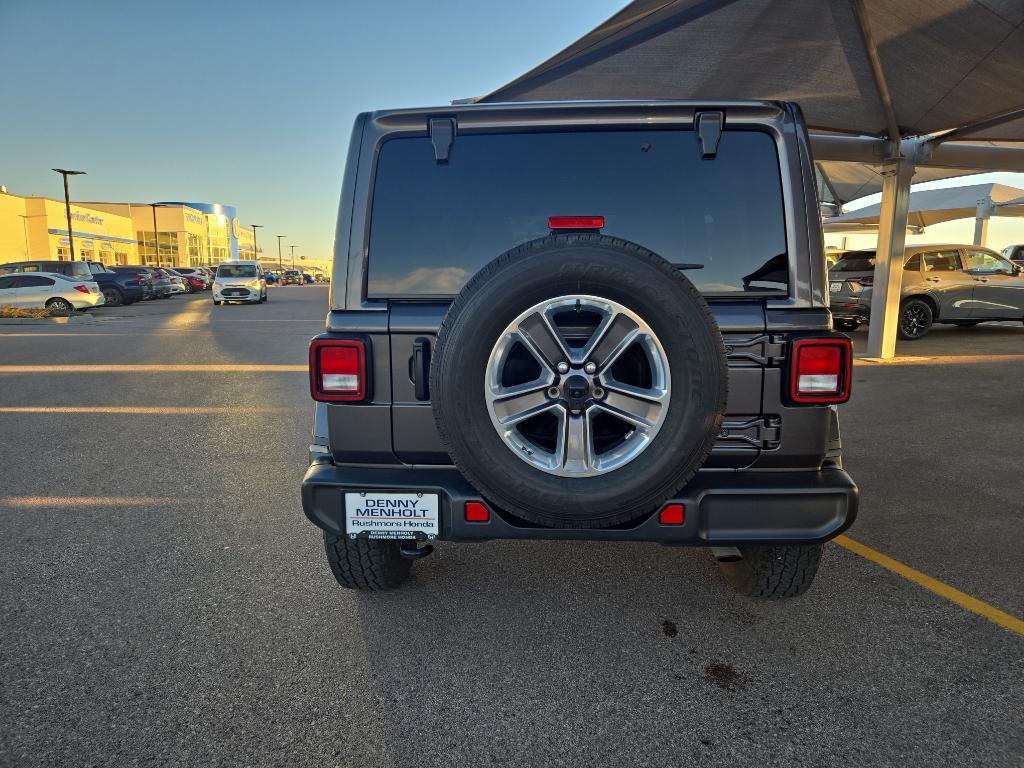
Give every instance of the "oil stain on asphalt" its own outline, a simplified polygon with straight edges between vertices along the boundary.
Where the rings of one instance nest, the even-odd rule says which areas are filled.
[[[705,668],[705,677],[723,689],[730,691],[735,691],[742,690],[745,686],[744,682],[742,678],[732,665],[720,663],[710,663]]]
[[[677,636],[678,632],[677,625],[672,621],[668,619],[665,619],[662,624],[662,629],[665,636],[672,638]]]

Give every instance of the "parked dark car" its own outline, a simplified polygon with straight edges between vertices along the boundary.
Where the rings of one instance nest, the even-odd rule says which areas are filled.
[[[913,244],[904,251],[899,319],[897,330],[900,339],[915,340],[924,336],[935,323],[971,327],[987,321],[1024,320],[1024,268],[993,251],[980,246],[956,244]],[[849,251],[829,271],[829,287],[835,326],[840,330],[851,331],[870,318],[876,250]]]
[[[169,281],[159,278],[152,267],[133,265],[130,266],[110,266],[110,270],[121,274],[125,274],[137,277],[144,288],[145,294],[144,299],[153,299],[165,296],[169,293]]]
[[[315,282],[312,276],[308,273],[301,273],[303,283],[307,285],[312,284]]]
[[[310,391],[315,402],[309,467],[302,485],[303,511],[323,532],[328,563],[339,584],[354,589],[387,589],[403,582],[414,559],[431,554],[431,540],[468,542],[504,539],[643,541],[710,548],[728,582],[745,596],[791,598],[806,591],[817,571],[823,543],[848,528],[856,515],[858,490],[842,465],[838,407],[850,394],[852,355],[849,337],[832,331],[813,158],[800,109],[791,103],[739,101],[606,102],[465,105],[368,113],[357,116],[344,173],[326,331],[310,343]]]
[[[145,298],[146,290],[142,283],[141,277],[137,275],[130,275],[116,272],[97,261],[88,261],[88,265],[105,298],[106,306],[113,306],[128,305]]]
[[[1024,267],[1024,244],[1015,244],[1006,247],[1002,252],[1002,255],[1007,259],[1013,262],[1019,266]]]
[[[27,260],[18,262],[0,264],[0,274],[16,272],[47,272],[80,279],[92,279],[92,272],[88,262],[80,260],[71,261],[63,260]]]
[[[301,274],[298,270],[288,269],[283,272],[281,276],[281,285],[302,285],[304,282]]]
[[[278,278],[276,273],[272,271],[265,271],[264,274],[267,285],[273,285],[278,283]]]

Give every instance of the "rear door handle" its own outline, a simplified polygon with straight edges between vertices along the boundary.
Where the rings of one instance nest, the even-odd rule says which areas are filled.
[[[940,282],[940,278],[928,277],[924,280],[931,282]]]
[[[974,278],[975,282],[987,283],[989,281],[985,278]]]
[[[410,377],[414,385],[414,395],[418,401],[429,401],[429,376],[431,356],[431,347],[429,338],[419,337],[413,341],[413,353],[410,359]]]

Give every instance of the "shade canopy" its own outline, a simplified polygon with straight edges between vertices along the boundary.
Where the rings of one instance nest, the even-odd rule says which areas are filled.
[[[775,99],[799,103],[809,127],[823,199],[838,204],[881,190],[883,196],[867,352],[873,356],[890,357],[894,355],[910,183],[987,170],[1024,170],[1024,3],[1020,0],[634,0],[608,21],[524,75],[482,99],[486,101],[535,101],[589,99]]]
[[[957,137],[1024,141],[1024,3],[1016,0],[666,0],[636,0],[603,24],[539,66],[484,98],[488,101],[590,99],[769,98],[799,102],[810,128],[870,136],[919,135],[961,129]],[[879,73],[885,75],[880,94]]]
[[[922,228],[946,221],[976,217],[980,201],[987,209],[988,214],[1024,217],[1024,190],[1001,184],[977,184],[965,186],[911,192],[909,201],[908,225]],[[855,231],[866,225],[876,225],[879,221],[881,210],[881,202],[842,215],[829,218],[824,221],[825,231],[832,232]]]

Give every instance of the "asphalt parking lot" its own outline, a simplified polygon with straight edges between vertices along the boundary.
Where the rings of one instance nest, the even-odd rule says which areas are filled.
[[[305,468],[311,407],[305,373],[306,341],[322,327],[327,289],[312,286],[274,288],[266,305],[213,307],[207,294],[100,311],[94,323],[0,326],[0,462],[0,764],[15,766],[251,765],[255,766],[716,765],[1021,765],[1024,748],[1024,636],[837,544],[829,544],[814,589],[798,601],[764,604],[737,597],[720,581],[710,554],[643,544],[512,542],[446,546],[416,566],[407,588],[379,595],[352,594],[336,586],[324,561],[319,534],[302,515],[297,489]],[[850,538],[1014,618],[1024,616],[1024,476],[1022,472],[1024,324],[943,328],[899,350],[913,358],[897,364],[857,363],[853,399],[842,411],[847,467],[862,487],[861,513]],[[852,334],[862,350],[866,332]]]

